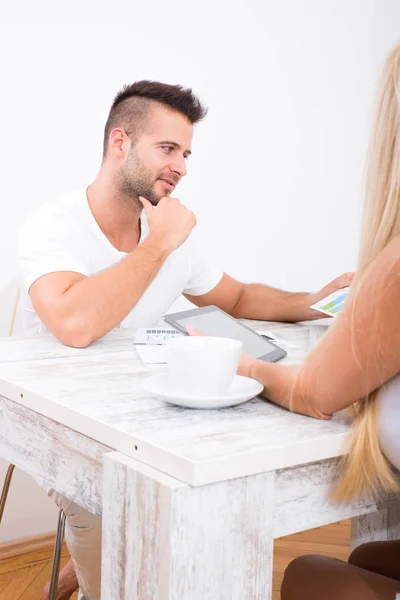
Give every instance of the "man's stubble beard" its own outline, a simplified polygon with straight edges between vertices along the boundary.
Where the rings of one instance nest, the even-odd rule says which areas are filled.
[[[116,184],[118,192],[133,202],[141,209],[142,205],[138,198],[140,195],[148,200],[155,206],[158,204],[162,196],[156,193],[154,185],[155,185],[154,176],[143,164],[137,156],[133,156],[129,164],[123,165],[117,174],[116,179]]]

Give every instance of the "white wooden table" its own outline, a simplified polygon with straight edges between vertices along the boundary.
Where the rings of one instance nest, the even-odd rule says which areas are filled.
[[[30,339],[14,338],[0,339],[0,455],[103,518],[102,600],[266,600],[271,597],[273,538],[353,517],[353,546],[365,540],[400,538],[400,500],[393,496],[374,501],[340,505],[331,504],[328,498],[349,426],[338,416],[328,422],[295,415],[258,398],[234,408],[215,411],[195,411],[167,405],[142,390],[142,382],[155,370],[142,364],[132,344],[133,330],[117,330],[84,350],[64,347],[51,337]],[[314,336],[306,326],[252,322],[256,328],[274,330],[297,347],[289,347],[288,363],[302,361]]]

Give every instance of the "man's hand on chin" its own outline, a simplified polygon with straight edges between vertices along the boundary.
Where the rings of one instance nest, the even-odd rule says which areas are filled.
[[[308,306],[310,306],[318,302],[334,292],[349,286],[352,282],[356,273],[350,272],[341,275],[329,283],[316,293],[312,293],[309,295]],[[308,319],[313,320],[322,318],[326,318],[327,315],[319,312],[313,309],[310,309]]]

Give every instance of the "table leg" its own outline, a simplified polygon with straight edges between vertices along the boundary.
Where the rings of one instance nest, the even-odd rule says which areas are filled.
[[[400,539],[400,500],[387,507],[372,513],[353,518],[351,526],[351,550],[364,543],[372,541],[382,541],[396,539]]]
[[[104,459],[102,598],[116,600],[252,600],[268,600],[272,594],[272,561],[273,545],[272,532],[274,492],[274,473],[262,474],[200,487],[193,487],[119,453],[110,453]]]

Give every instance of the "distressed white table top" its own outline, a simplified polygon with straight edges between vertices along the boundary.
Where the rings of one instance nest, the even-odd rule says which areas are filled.
[[[150,396],[142,387],[142,383],[155,369],[141,362],[132,343],[134,331],[125,329],[113,332],[84,350],[65,347],[51,337],[25,339],[21,338],[0,338],[0,394],[62,424],[192,485],[201,485],[256,473],[309,463],[338,456],[343,452],[343,444],[348,432],[348,425],[338,416],[331,421],[319,421],[291,413],[258,398],[230,409],[202,411],[184,409],[170,405]],[[250,322],[257,329],[274,330],[291,344],[286,361],[294,363],[302,360],[315,341],[315,327],[311,333],[307,326]]]

